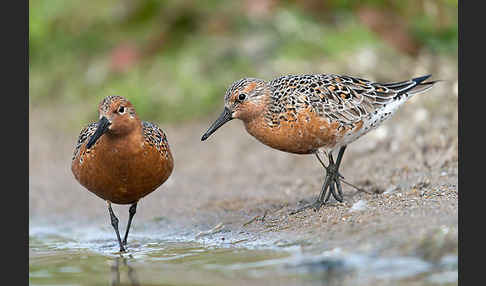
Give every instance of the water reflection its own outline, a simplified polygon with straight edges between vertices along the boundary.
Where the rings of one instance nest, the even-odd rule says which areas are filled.
[[[140,286],[136,273],[135,269],[131,266],[129,264],[127,258],[120,255],[120,256],[115,258],[112,264],[111,269],[112,277],[111,281],[111,285],[114,286],[123,285],[121,284],[120,283],[120,263],[123,264],[122,270],[126,270],[127,271],[127,275],[130,281],[129,285],[136,286]],[[125,285],[127,284],[122,284]]]
[[[338,248],[324,251],[303,252],[300,247],[280,247],[276,249],[239,247],[213,243],[208,238],[203,245],[198,242],[183,240],[172,241],[140,236],[132,242],[130,252],[121,254],[113,251],[114,244],[111,231],[100,236],[97,228],[95,236],[86,236],[86,231],[77,236],[69,232],[69,239],[66,230],[54,231],[49,228],[49,232],[31,231],[29,238],[29,285],[78,285],[81,280],[83,285],[227,285],[307,285],[312,286],[375,285],[389,282],[395,285],[407,285],[412,280],[422,285],[445,284],[457,284],[457,254],[451,253],[436,263],[412,256],[380,256],[373,253],[354,253],[342,251]]]
[[[322,258],[306,261],[301,261],[292,267],[303,275],[305,273],[316,280],[316,285],[337,286],[349,285],[349,280],[356,274],[354,269],[347,266],[343,260],[325,257],[320,257]]]

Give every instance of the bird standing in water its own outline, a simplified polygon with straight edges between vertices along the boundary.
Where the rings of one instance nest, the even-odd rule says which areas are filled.
[[[341,182],[343,178],[339,169],[346,146],[378,126],[393,115],[401,105],[414,95],[426,91],[434,85],[435,81],[426,82],[430,75],[415,78],[405,81],[389,83],[380,83],[355,77],[332,74],[314,74],[310,75],[290,75],[279,77],[269,82],[254,78],[244,78],[233,83],[226,92],[224,99],[224,109],[220,116],[209,128],[201,138],[202,142],[225,123],[236,118],[242,120],[248,133],[267,146],[286,152],[298,154],[314,154],[326,170],[326,176],[320,194],[314,203],[295,212],[298,212],[312,206],[316,211],[329,200],[330,194],[339,202],[343,202],[343,196]],[[329,157],[327,167],[320,157],[321,151]],[[337,158],[334,162],[333,152],[338,151]]]
[[[168,179],[172,172],[174,163],[165,133],[157,125],[139,119],[132,104],[122,96],[108,96],[102,100],[98,107],[99,115],[99,121],[90,124],[81,131],[73,154],[71,169],[77,181],[87,189],[107,202],[112,225],[116,233],[121,252],[125,251],[129,231],[134,214],[135,215],[138,201],[156,189]],[[122,242],[118,228],[118,219],[112,210],[111,203],[120,204],[130,204],[128,225]]]

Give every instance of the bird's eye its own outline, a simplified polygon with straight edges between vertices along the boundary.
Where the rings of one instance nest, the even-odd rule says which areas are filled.
[[[238,96],[239,101],[241,101],[245,100],[246,96],[246,94],[242,93],[241,92]]]
[[[125,107],[124,106],[120,106],[118,110],[119,115],[120,114],[123,114],[125,111]]]

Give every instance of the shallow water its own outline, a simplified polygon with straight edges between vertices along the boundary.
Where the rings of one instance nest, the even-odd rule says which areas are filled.
[[[159,233],[152,227],[140,228],[129,236],[128,252],[120,255],[113,231],[108,227],[69,227],[37,226],[30,228],[29,237],[30,252],[29,256],[29,277],[30,285],[286,285],[457,285],[457,256],[447,256],[437,263],[427,262],[415,257],[380,257],[370,253],[349,253],[339,249],[315,249],[305,252],[299,243],[281,243],[241,234],[221,233],[198,238],[194,234],[181,232]]]

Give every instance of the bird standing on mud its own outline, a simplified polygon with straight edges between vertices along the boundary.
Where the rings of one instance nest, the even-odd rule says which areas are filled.
[[[172,172],[174,164],[166,136],[162,130],[156,125],[139,119],[132,104],[122,96],[108,96],[102,100],[98,108],[100,121],[90,124],[81,131],[73,154],[71,169],[77,181],[87,189],[107,202],[112,225],[116,233],[121,252],[125,251],[125,247],[132,220],[139,200],[152,192],[166,181]],[[130,204],[128,224],[124,238],[122,243],[118,228],[118,219],[112,210],[111,203],[120,204]]]
[[[244,78],[233,83],[226,92],[224,99],[224,109],[220,116],[209,128],[201,138],[202,142],[225,123],[236,118],[242,120],[248,133],[267,146],[286,152],[298,154],[315,154],[327,172],[320,194],[314,203],[298,210],[295,213],[312,206],[316,211],[329,200],[330,194],[339,202],[343,201],[341,181],[343,177],[338,171],[346,146],[378,126],[393,115],[401,105],[414,95],[423,92],[432,87],[435,81],[426,82],[430,75],[411,79],[406,81],[389,83],[379,83],[355,77],[331,74],[315,74],[311,75],[288,75],[277,78],[269,82],[254,78]],[[329,163],[327,167],[319,156],[321,152],[327,155]],[[333,152],[339,150],[336,161],[334,161]]]

